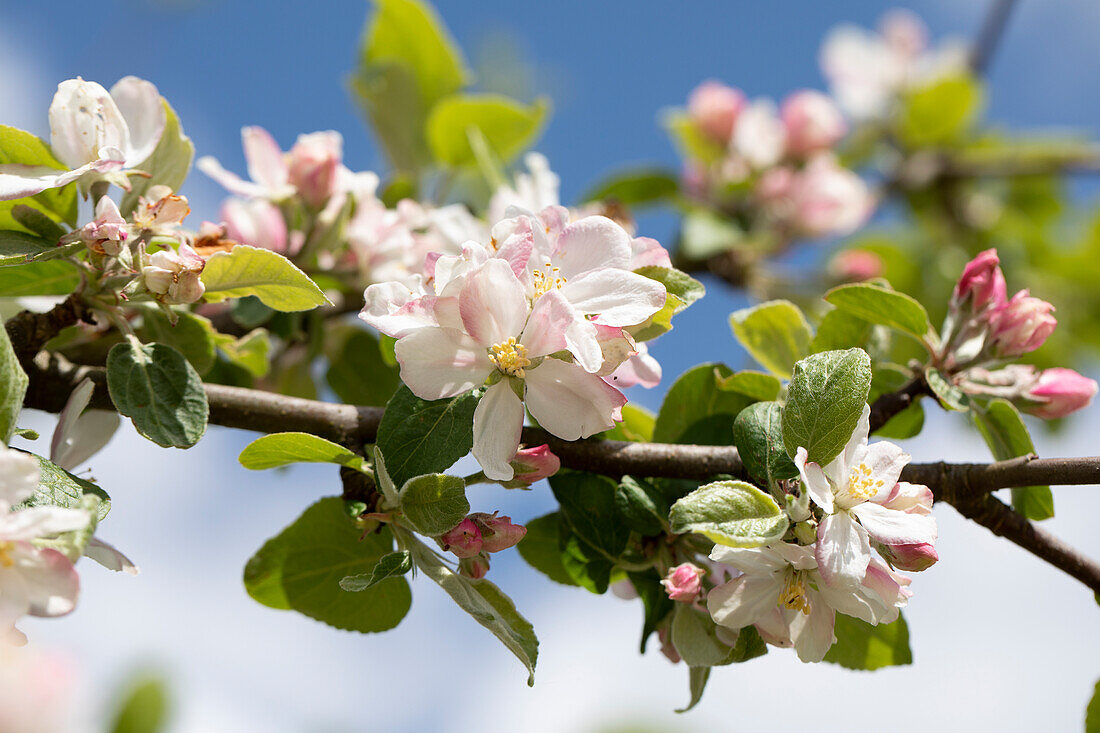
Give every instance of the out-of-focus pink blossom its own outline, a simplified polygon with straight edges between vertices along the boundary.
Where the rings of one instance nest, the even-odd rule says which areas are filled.
[[[839,165],[831,155],[818,155],[795,177],[791,194],[794,207],[794,221],[796,229],[808,236],[835,236],[849,234],[864,224],[870,216],[874,208],[874,198],[864,181],[852,171]]]
[[[830,261],[828,267],[830,274],[839,281],[846,282],[859,282],[872,279],[882,275],[885,267],[881,258],[875,253],[863,250],[845,250],[834,256]]]
[[[286,223],[279,209],[265,199],[249,199],[229,198],[224,202],[220,212],[220,216],[226,227],[228,237],[233,240],[245,244],[286,254],[295,254],[288,251],[288,240]]]
[[[342,156],[342,136],[336,131],[323,131],[301,135],[287,155],[288,180],[298,191],[304,200],[314,206],[319,207],[333,195]]]
[[[689,603],[695,600],[699,595],[701,588],[701,579],[706,571],[693,563],[683,563],[672,568],[660,582],[665,588],[670,600]]]
[[[66,733],[73,730],[70,707],[75,675],[71,660],[33,648],[15,649],[0,642],[0,729],[6,733]]]
[[[746,102],[745,95],[739,90],[713,80],[704,82],[694,89],[688,98],[688,113],[696,128],[711,140],[723,146],[729,142],[739,115],[745,106]]]
[[[1018,292],[1005,304],[993,312],[989,318],[993,342],[1000,356],[1007,357],[1018,356],[1038,349],[1053,331],[1058,321],[1051,315],[1054,310],[1053,305],[1039,298],[1031,296],[1026,289]]]
[[[1002,307],[1006,302],[1007,297],[1005,279],[999,265],[999,260],[996,249],[988,249],[978,255],[966,265],[955,288],[954,299],[957,304],[961,304],[968,296],[972,297],[971,305],[974,311],[981,311],[989,307]]]
[[[792,94],[785,99],[781,108],[781,117],[786,131],[787,151],[795,155],[806,155],[830,149],[847,133],[847,125],[843,117],[831,98],[820,92],[812,90],[802,90]]]
[[[513,479],[528,484],[547,478],[555,474],[561,468],[560,459],[550,450],[547,444],[518,450],[511,463],[515,473]]]
[[[483,540],[481,532],[473,520],[468,517],[439,538],[444,550],[448,550],[460,558],[467,558],[475,556],[482,551]]]
[[[1037,384],[1024,396],[1027,400],[1021,404],[1023,410],[1038,417],[1045,419],[1061,418],[1090,405],[1099,388],[1097,382],[1067,368],[1049,368],[1040,373]]]
[[[507,549],[516,545],[527,533],[525,526],[513,524],[509,516],[499,516],[480,513],[474,513],[470,517],[474,524],[478,525],[482,541],[481,548],[484,552],[493,553]]]

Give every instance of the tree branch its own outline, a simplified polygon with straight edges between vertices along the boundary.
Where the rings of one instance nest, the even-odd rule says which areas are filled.
[[[874,433],[881,428],[895,416],[907,408],[922,396],[932,394],[923,373],[921,373],[896,391],[881,395],[871,404],[869,417],[870,433]]]
[[[22,362],[29,360],[51,339],[58,335],[64,328],[74,325],[80,321],[90,322],[90,312],[79,293],[73,293],[46,313],[36,313],[24,310],[15,315],[4,324],[10,341],[17,357]]]
[[[993,0],[970,54],[970,67],[974,74],[980,76],[987,72],[995,52],[1004,34],[1009,19],[1017,0]]]

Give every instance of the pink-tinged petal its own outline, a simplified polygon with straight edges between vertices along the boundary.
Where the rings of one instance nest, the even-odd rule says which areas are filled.
[[[78,78],[65,81],[60,84],[49,109],[52,151],[60,162],[71,168],[78,168],[98,159],[100,148],[111,147],[121,151],[127,149],[129,136],[123,116],[107,91],[99,84]]]
[[[647,237],[638,237],[633,239],[631,244],[632,252],[632,258],[628,269],[633,270],[650,266],[670,268],[671,264],[669,253],[657,240]]]
[[[31,496],[37,489],[40,477],[40,471],[38,461],[30,455],[14,449],[7,448],[0,441],[0,512],[6,512],[8,507],[16,505]]]
[[[150,82],[134,76],[126,76],[115,84],[110,90],[110,94],[126,124],[129,136],[129,147],[124,149],[128,166],[134,167],[150,158],[160,140],[166,125],[166,111],[160,95],[155,85]]]
[[[501,343],[520,335],[529,314],[524,289],[506,261],[491,258],[482,266],[468,274],[459,296],[459,306],[461,317],[467,333],[478,343],[485,347]]]
[[[268,191],[277,191],[288,186],[289,173],[283,152],[276,141],[264,128],[257,126],[242,127],[242,143],[247,165],[247,169],[252,180]]]
[[[824,602],[837,611],[872,624],[877,623],[879,618],[887,613],[887,606],[879,599],[869,597],[861,586],[840,588],[833,587],[822,580],[818,585],[819,596]]]
[[[387,282],[370,285],[364,292],[365,305],[359,314],[359,318],[379,331],[394,338],[400,339],[416,330],[439,325],[434,314],[435,300],[434,296],[421,296],[399,282]]]
[[[493,370],[493,366],[482,347],[462,332],[443,328],[426,328],[414,332],[397,341],[394,352],[400,365],[400,377],[412,392],[422,399],[433,400],[454,397],[481,385]]]
[[[52,168],[41,166],[30,166],[14,164],[0,165],[0,201],[17,199],[38,194],[45,190],[62,187],[79,179],[87,173],[96,172],[106,172],[120,169],[124,166],[120,151],[109,151],[112,157],[93,161],[73,170],[62,172]]]
[[[808,461],[808,453],[804,447],[798,447],[794,462],[799,471],[802,482],[813,502],[827,512],[832,512],[834,504],[833,491],[825,474],[819,465]]]
[[[594,374],[599,373],[603,365],[603,351],[599,343],[596,324],[578,316],[567,328],[565,334],[566,348],[574,357],[579,365],[587,372]]]
[[[919,544],[924,543],[933,544],[937,538],[937,529],[934,517],[888,509],[876,503],[868,502],[855,507],[851,511],[859,520],[869,535],[879,542],[886,544]]]
[[[473,419],[473,454],[487,477],[494,480],[510,481],[515,474],[510,462],[518,450],[524,415],[523,404],[511,387],[510,380],[505,379],[487,389],[475,411]]]
[[[16,567],[24,582],[31,616],[54,617],[64,615],[72,611],[75,607],[79,591],[79,577],[72,563],[60,552],[50,549],[39,550],[28,544],[22,542],[15,551]]]
[[[838,588],[853,588],[859,585],[864,576],[871,557],[867,532],[844,511],[825,516],[818,528],[815,555],[819,570],[826,583]]]
[[[790,632],[793,644],[800,660],[807,663],[816,663],[822,660],[835,641],[834,631],[835,611],[824,602],[820,595],[811,590],[808,593],[811,605],[809,614],[794,612],[790,622]]]
[[[503,241],[497,249],[494,256],[507,261],[519,280],[525,282],[530,280],[529,264],[533,253],[533,236],[528,228],[525,232],[517,232]]]
[[[793,644],[790,635],[789,627],[784,614],[781,608],[777,606],[759,618],[754,625],[758,632],[766,643],[781,648],[790,648]]]
[[[565,226],[558,238],[553,255],[554,265],[560,268],[562,276],[568,280],[590,271],[605,268],[628,269],[631,257],[631,237],[621,226],[610,219],[602,216],[589,216]]]
[[[902,470],[911,461],[911,456],[898,446],[888,442],[882,441],[867,445],[867,452],[862,458],[862,463],[871,469],[871,474],[879,491],[875,498],[885,497],[889,495],[898,481]]]
[[[715,587],[708,593],[706,601],[708,610],[715,623],[728,628],[737,629],[751,625],[762,619],[776,606],[782,587],[782,577],[774,575],[744,575]]]
[[[637,344],[638,352],[625,361],[606,378],[612,385],[621,388],[640,385],[646,388],[652,388],[658,385],[662,377],[662,369],[659,362],[645,351],[645,344]]]
[[[888,509],[910,513],[926,515],[931,513],[934,500],[934,496],[931,490],[927,486],[899,481],[884,499],[875,499],[877,503]]]
[[[135,576],[139,574],[139,569],[134,562],[112,545],[93,536],[86,546],[83,554],[107,569],[117,572],[123,572]]]
[[[225,169],[214,157],[207,155],[199,158],[196,163],[197,168],[222,186],[231,193],[245,197],[260,197],[265,195],[266,191],[264,187],[242,179],[236,174]]]
[[[597,376],[587,373],[579,367],[554,358],[546,358],[540,365],[526,372],[526,403],[532,414],[541,426],[556,436],[566,440],[585,438],[614,426],[613,413],[627,403],[624,396]]]
[[[783,557],[774,550],[774,546],[755,548],[734,548],[715,544],[710,554],[710,559],[733,567],[746,574],[763,575],[771,574],[785,569],[789,563]]]
[[[544,356],[563,350],[567,345],[566,332],[575,321],[584,318],[576,312],[568,301],[557,290],[552,290],[540,297],[535,303],[522,334],[519,339],[526,349],[529,358]]]
[[[85,510],[64,508],[55,506],[38,506],[10,512],[0,516],[0,540],[7,541],[31,540],[51,536],[65,532],[83,529],[89,524],[90,516]]]
[[[280,253],[287,253],[287,227],[281,211],[267,200],[257,198],[246,200],[230,198],[223,203],[220,213],[221,220],[225,223],[228,237],[238,242]]]
[[[664,284],[629,271],[605,268],[586,272],[568,281],[561,289],[562,293],[577,310],[586,315],[597,315],[597,323],[615,327],[633,326],[642,323],[664,306],[667,294]]]

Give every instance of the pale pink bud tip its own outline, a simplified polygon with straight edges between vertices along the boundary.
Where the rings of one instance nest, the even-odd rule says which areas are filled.
[[[668,574],[661,581],[672,601],[691,602],[697,598],[701,589],[701,578],[705,571],[701,568],[691,563],[684,563],[670,569]]]
[[[513,524],[509,516],[498,516],[481,513],[476,513],[468,517],[479,527],[482,540],[481,549],[490,553],[498,552],[514,546],[525,536],[527,529],[521,525]]]
[[[561,468],[560,459],[550,451],[549,446],[545,444],[541,446],[519,449],[510,464],[515,471],[514,479],[529,484],[553,475]]]
[[[478,527],[468,516],[454,528],[443,535],[439,538],[444,550],[448,550],[460,558],[467,558],[475,556],[481,552],[483,545],[482,535]]]
[[[1037,401],[1037,404],[1025,404],[1022,408],[1027,412],[1044,419],[1052,419],[1061,418],[1090,405],[1099,388],[1097,382],[1080,374],[1073,370],[1065,368],[1052,368],[1043,371],[1040,375],[1037,384],[1025,395],[1028,399]]]
[[[488,573],[490,566],[489,559],[483,554],[479,554],[474,556],[460,559],[459,564],[459,574],[475,580],[483,578]]]
[[[922,571],[930,567],[938,561],[938,554],[933,545],[926,543],[919,544],[879,545],[877,547],[880,554],[892,564],[895,568],[906,571],[917,572]]]
[[[688,100],[688,113],[692,121],[701,132],[714,141],[724,145],[730,140],[736,121],[746,102],[745,96],[741,91],[716,81],[706,81],[694,89]]]
[[[1005,280],[999,265],[999,259],[995,249],[990,249],[980,253],[965,266],[955,289],[955,300],[961,303],[968,295],[973,295],[972,307],[977,312],[989,307],[999,307],[1005,304],[1007,295]]]
[[[797,91],[785,99],[781,109],[781,116],[787,135],[787,145],[790,152],[797,155],[805,155],[831,148],[847,133],[847,125],[838,108],[827,95],[812,90]]]
[[[1002,307],[990,315],[993,340],[998,347],[1001,356],[1018,356],[1038,349],[1053,331],[1058,323],[1051,313],[1055,310],[1053,305],[1036,297],[1032,297],[1027,290],[1022,290],[1015,295]]]
[[[296,187],[303,199],[314,206],[320,206],[331,197],[335,190],[338,172],[342,157],[342,138],[337,132],[327,131],[301,135],[288,154],[288,172],[289,182]]]

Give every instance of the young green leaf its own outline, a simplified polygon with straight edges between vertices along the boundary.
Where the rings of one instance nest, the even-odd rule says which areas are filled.
[[[824,661],[833,663],[849,669],[862,670],[873,670],[888,666],[912,664],[912,655],[909,645],[909,632],[904,617],[900,615],[897,620],[889,624],[871,625],[857,618],[838,613],[835,618],[834,631],[837,641],[824,657]]]
[[[730,315],[730,324],[734,335],[755,360],[772,373],[783,378],[790,378],[794,363],[808,354],[813,335],[802,311],[794,304],[785,300],[774,300],[752,307],[739,310]]]
[[[0,442],[7,445],[16,427],[16,421],[22,409],[24,399],[29,383],[29,379],[20,364],[12,346],[2,319],[0,319]]]
[[[704,262],[710,258],[733,249],[745,238],[745,233],[727,218],[704,209],[692,209],[684,217],[681,229],[681,239],[679,245],[679,254],[689,261]]]
[[[720,390],[742,394],[754,400],[765,401],[775,400],[778,396],[781,388],[781,381],[775,376],[761,372],[749,370],[745,370],[733,374],[726,378],[718,378],[718,386]]]
[[[925,380],[943,407],[948,410],[963,411],[969,410],[969,398],[958,386],[952,383],[939,371],[931,366],[925,370]]]
[[[201,279],[206,288],[205,295],[207,301],[217,302],[230,298],[255,296],[265,305],[277,311],[292,312],[309,310],[329,302],[326,296],[312,280],[285,257],[275,252],[238,243],[229,251],[217,252],[210,257],[203,270]]]
[[[49,295],[68,295],[80,284],[80,274],[75,265],[65,260],[45,260],[9,267],[0,267],[0,292],[5,297],[19,297]]]
[[[656,168],[643,168],[620,172],[602,181],[582,197],[580,201],[612,201],[633,207],[638,207],[674,197],[679,192],[679,177],[668,171]]]
[[[257,328],[238,338],[223,334],[216,334],[215,341],[217,348],[228,362],[244,370],[250,375],[257,378],[266,376],[270,369],[269,355],[271,348],[271,342],[269,334],[265,329]]]
[[[825,314],[817,328],[810,347],[810,352],[815,354],[826,351],[839,350],[855,347],[866,348],[867,344],[872,332],[873,324],[846,311],[838,309],[832,309]]]
[[[579,472],[562,471],[549,478],[550,486],[561,507],[561,515],[572,530],[580,539],[612,561],[619,557],[626,547],[630,530],[623,522],[616,504],[617,484],[608,477]]]
[[[740,481],[719,481],[702,486],[674,503],[670,512],[671,530],[677,534],[692,532],[703,535],[719,544],[734,547],[757,547],[781,539],[786,531],[789,523],[786,515],[772,497],[750,484]]]
[[[708,667],[725,665],[731,662],[735,650],[717,638],[717,626],[707,613],[697,610],[691,604],[677,603],[671,628],[671,638],[673,644],[685,663],[692,667]]]
[[[670,599],[666,590],[660,582],[661,577],[653,570],[645,572],[636,572],[628,573],[628,577],[644,606],[644,618],[640,644],[640,653],[644,655],[650,636],[656,631],[658,627],[674,610],[674,606],[678,605]]]
[[[144,676],[130,683],[115,715],[111,733],[161,733],[167,728],[170,718],[170,705],[168,692],[162,679],[152,676]]]
[[[55,242],[48,241],[35,234],[30,234],[20,231],[6,230],[0,232],[0,267],[26,264],[44,254],[49,253],[57,249]]]
[[[465,483],[462,478],[438,474],[429,474],[410,478],[399,491],[400,507],[405,516],[418,532],[428,536],[439,536],[449,531],[462,521],[470,511],[470,506],[465,493]]]
[[[1001,399],[994,399],[984,409],[976,406],[971,411],[975,423],[996,460],[1003,460],[1034,453],[1034,446],[1026,426],[1016,408],[1010,403]],[[1054,517],[1054,500],[1049,486],[1012,487],[1011,492],[1012,507],[1019,513],[1030,520],[1042,520]]]
[[[402,385],[388,403],[378,431],[377,444],[386,457],[386,462],[395,484],[400,485],[414,476],[444,471],[469,452],[473,442],[472,419],[480,396],[476,393],[467,393],[448,399],[425,401],[415,396],[406,386]]]
[[[932,333],[931,323],[924,306],[910,296],[881,286],[868,283],[856,283],[838,286],[829,291],[824,297],[826,301],[843,311],[868,322],[887,326],[906,333],[922,341]]]
[[[983,101],[983,91],[981,83],[969,74],[961,73],[955,75],[937,76],[933,82],[910,92],[903,101],[898,123],[898,133],[903,142],[915,148],[957,142],[961,139],[979,112]]]
[[[166,314],[158,308],[150,307],[143,310],[143,327],[138,331],[143,341],[162,343],[174,348],[184,355],[200,375],[204,375],[213,367],[216,355],[215,342],[215,331],[210,321],[206,318],[181,309],[175,312],[177,321],[173,326]]]
[[[326,381],[341,400],[349,404],[375,406],[384,406],[394,394],[400,384],[399,371],[395,366],[387,364],[383,358],[378,339],[372,334],[360,327],[349,326],[342,328],[337,328],[326,334],[325,351],[329,367],[326,373]]]
[[[627,526],[645,536],[657,536],[663,533],[668,512],[668,507],[662,495],[645,481],[624,475],[616,489],[615,500],[619,512]]]
[[[507,162],[534,143],[540,133],[549,109],[549,101],[541,99],[528,106],[500,94],[457,94],[440,100],[430,111],[426,123],[427,140],[433,156],[440,164],[451,167],[474,166],[477,161],[470,139],[470,130],[476,129],[480,131],[496,156]]]
[[[208,404],[201,378],[180,352],[163,344],[142,345],[132,337],[112,347],[107,360],[107,382],[111,398],[120,414],[130,417],[139,433],[160,446],[186,448],[196,444],[206,430],[208,416]]]
[[[411,570],[412,566],[411,554],[406,551],[398,551],[383,556],[369,574],[360,574],[347,576],[341,579],[339,586],[344,590],[351,592],[360,592],[376,585],[384,580],[406,574]]]
[[[554,512],[531,520],[526,523],[527,532],[517,546],[518,553],[529,565],[545,575],[553,581],[565,585],[578,585],[563,566],[561,545],[562,525],[563,521],[559,512]]]
[[[794,478],[799,472],[788,455],[783,443],[782,428],[782,407],[776,402],[757,402],[744,409],[735,420],[733,428],[734,442],[750,476],[771,487],[778,480]]]
[[[824,466],[839,454],[853,433],[866,404],[871,382],[870,358],[862,349],[855,348],[844,351],[830,351],[812,355],[797,363],[789,386],[787,401],[782,413],[784,445],[789,456],[794,456],[798,447],[806,448],[809,460]]]
[[[671,268],[650,266],[637,269],[637,273],[658,281],[666,286],[666,300],[663,308],[641,324],[627,329],[635,340],[641,342],[650,340],[672,329],[672,318],[704,295],[705,290],[702,284],[681,271]]]
[[[724,365],[706,363],[694,367],[679,377],[666,394],[654,426],[653,441],[667,443],[694,443],[718,445],[731,445],[733,441],[732,424],[737,414],[754,400],[740,393],[721,389],[721,381],[732,376],[732,371]]]
[[[19,509],[40,506],[55,506],[73,509],[84,508],[86,497],[96,497],[96,520],[100,521],[106,517],[111,507],[111,500],[107,493],[100,487],[67,471],[41,456],[30,454],[38,461],[40,472],[39,485],[36,492],[15,507]]]
[[[29,198],[6,201],[0,201],[0,230],[20,229],[21,225],[12,213],[15,207],[22,204],[30,205],[46,214],[56,221],[75,226],[77,218],[77,185],[73,183],[58,189],[50,189]],[[49,147],[43,140],[28,132],[10,126],[0,125],[0,164],[14,164],[45,167],[60,170],[67,169],[53,155]],[[8,293],[0,287],[0,292]]]
[[[701,700],[711,672],[711,667],[688,667],[689,671],[689,684],[690,698],[689,702],[685,707],[675,710],[676,713],[686,713],[696,706]]]
[[[618,423],[611,429],[602,433],[598,437],[604,439],[631,442],[647,442],[652,441],[656,417],[646,409],[633,403],[628,403],[622,407],[622,421]]]
[[[361,471],[366,470],[365,459],[344,447],[314,435],[300,432],[287,432],[266,435],[257,439],[244,448],[239,457],[241,465],[251,470],[263,470],[298,463],[331,463],[349,467]]]

